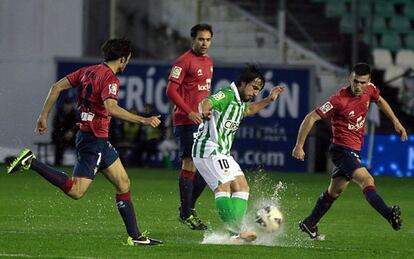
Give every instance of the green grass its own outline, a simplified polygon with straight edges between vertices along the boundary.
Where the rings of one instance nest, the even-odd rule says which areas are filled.
[[[77,201],[68,198],[58,190],[32,171],[9,176],[5,174],[5,168],[0,166],[0,257],[81,258],[259,258],[413,258],[414,250],[414,209],[412,199],[414,195],[414,179],[376,178],[378,191],[389,204],[399,204],[402,208],[404,223],[402,230],[397,232],[368,205],[359,189],[352,183],[348,189],[319,224],[320,232],[326,236],[325,241],[309,241],[306,235],[297,230],[297,222],[310,212],[319,194],[326,189],[329,179],[328,175],[284,173],[262,174],[247,174],[251,184],[251,207],[265,198],[271,197],[279,181],[284,183],[284,188],[279,192],[281,207],[285,215],[284,232],[274,241],[273,246],[253,245],[211,245],[201,244],[203,233],[198,231],[192,231],[177,221],[178,195],[177,172],[147,169],[129,169],[132,186],[132,196],[141,229],[148,229],[153,237],[162,239],[166,245],[159,247],[130,247],[122,245],[126,240],[126,233],[114,203],[114,190],[102,175],[98,175],[85,197]],[[220,229],[221,224],[213,209],[213,196],[211,191],[206,189],[197,206],[200,217],[216,230]]]

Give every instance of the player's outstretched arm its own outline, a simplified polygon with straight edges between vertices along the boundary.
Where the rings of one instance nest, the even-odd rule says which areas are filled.
[[[278,85],[271,89],[270,94],[265,98],[260,101],[249,104],[248,108],[246,110],[244,115],[247,116],[252,116],[268,105],[274,101],[278,98],[279,94],[283,92],[285,88],[284,86],[280,86]]]
[[[394,113],[392,109],[386,100],[380,96],[377,101],[376,103],[378,106],[384,113],[393,123],[395,130],[395,131],[401,135],[401,139],[402,141],[406,141],[407,139],[407,133],[405,129],[402,125],[399,120]]]
[[[292,156],[297,159],[303,161],[305,157],[305,153],[303,149],[304,144],[307,137],[315,122],[321,119],[321,117],[314,111],[313,111],[306,115],[300,126],[297,138],[296,144],[292,152]]]
[[[153,127],[157,127],[160,123],[160,115],[148,117],[145,117],[134,114],[126,110],[119,106],[117,100],[111,98],[107,98],[104,102],[105,107],[109,114],[114,117],[123,120],[135,123],[141,123],[139,124],[149,125]]]
[[[46,133],[47,129],[47,122],[50,112],[59,96],[62,91],[68,89],[72,87],[68,79],[66,77],[61,79],[57,82],[52,85],[46,98],[36,124],[35,132],[39,135]]]

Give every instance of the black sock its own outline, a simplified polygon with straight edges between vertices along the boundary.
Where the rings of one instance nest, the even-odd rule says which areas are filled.
[[[202,193],[206,186],[206,183],[204,179],[198,171],[195,173],[194,182],[194,186],[193,190],[192,197],[191,209],[194,209],[197,200]]]
[[[133,204],[130,198],[130,192],[126,192],[128,193],[120,194],[116,194],[116,203],[119,213],[120,213],[125,225],[128,235],[134,239],[137,239],[141,234],[141,233],[137,225],[136,217]]]
[[[321,194],[316,203],[311,213],[304,221],[312,226],[315,226],[320,220],[323,216],[330,208],[332,204],[336,199],[329,195],[328,191],[325,191],[325,192]]]
[[[364,194],[366,199],[373,208],[381,214],[384,218],[388,220],[391,214],[391,209],[386,205],[384,201],[376,191],[376,187],[371,185],[364,188],[363,191]]]
[[[57,170],[44,164],[36,159],[32,159],[31,164],[31,169],[35,171],[44,178],[52,184],[56,186],[66,193],[69,192],[72,187],[73,183],[73,180],[64,173]]]
[[[180,205],[180,217],[184,219],[188,218],[191,214],[191,211],[190,211],[192,203],[192,198],[194,186],[194,179],[195,173],[187,170],[181,170],[179,178],[180,200],[181,204]]]

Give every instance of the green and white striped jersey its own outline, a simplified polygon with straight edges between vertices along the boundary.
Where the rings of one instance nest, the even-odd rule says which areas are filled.
[[[195,157],[205,158],[209,156],[219,154],[230,155],[231,148],[235,135],[240,123],[244,116],[245,111],[248,106],[247,102],[243,102],[240,97],[234,81],[230,86],[219,89],[214,95],[207,97],[212,103],[212,118],[208,121],[204,121],[199,127],[195,137],[192,149],[192,156]]]

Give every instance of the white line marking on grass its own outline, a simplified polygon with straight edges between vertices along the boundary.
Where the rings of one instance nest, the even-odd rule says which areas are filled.
[[[36,255],[20,254],[16,254],[0,253],[0,257],[17,257],[34,258],[55,258],[60,256],[56,256],[40,255]],[[65,258],[82,259],[92,259],[97,257],[93,257],[75,256],[65,256]]]

